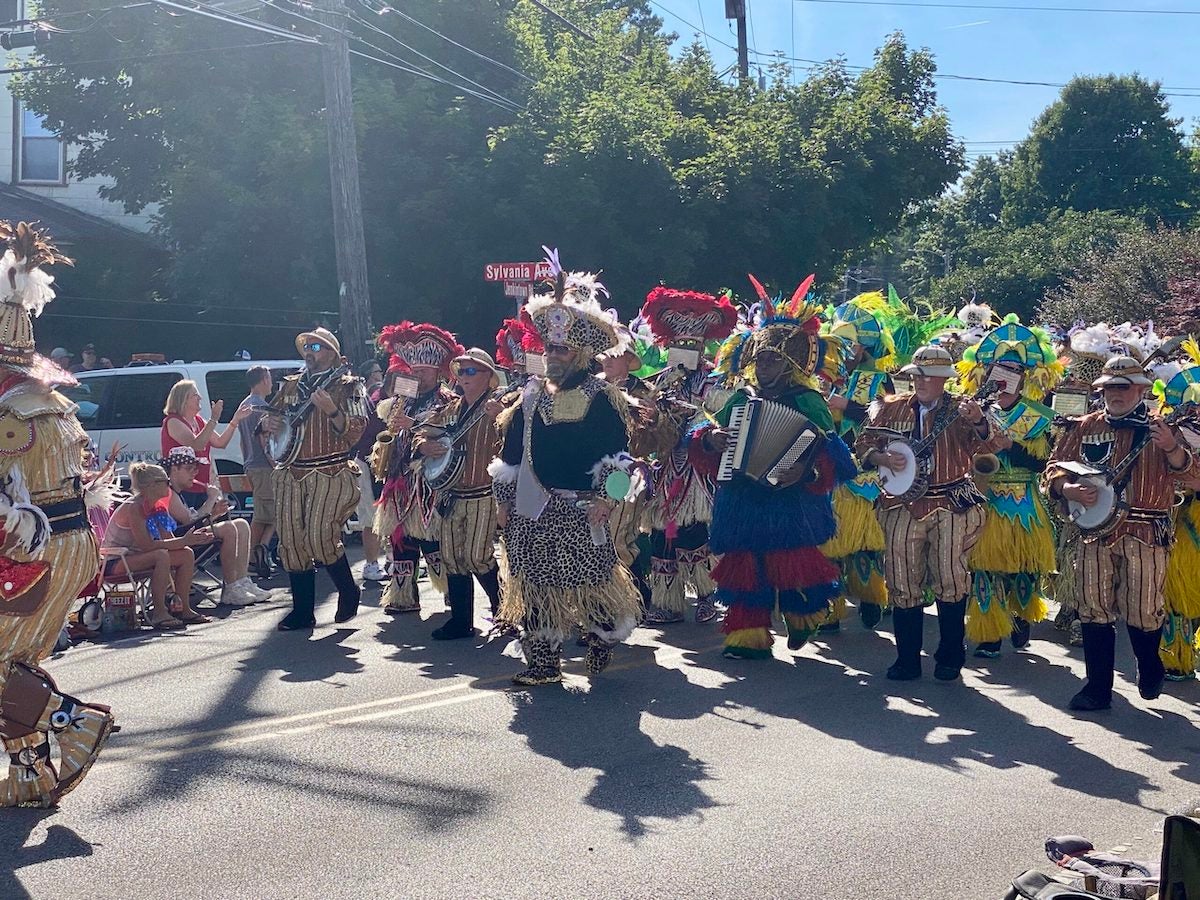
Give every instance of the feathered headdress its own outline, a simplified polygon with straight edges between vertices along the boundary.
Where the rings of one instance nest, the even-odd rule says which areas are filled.
[[[874,315],[882,324],[884,329],[891,337],[894,349],[894,360],[891,365],[892,370],[908,364],[917,349],[930,343],[934,335],[944,331],[958,322],[955,315],[944,310],[936,309],[927,302],[917,301],[911,305],[902,299],[893,286],[889,284],[886,300],[879,291],[860,295],[852,301],[862,309]]]
[[[648,323],[655,342],[661,346],[678,345],[700,348],[708,341],[723,341],[732,331],[738,320],[738,313],[727,295],[718,296],[704,292],[675,289],[660,285],[649,292],[639,315]]]
[[[1057,358],[1050,334],[1041,328],[1023,326],[1016,314],[1008,314],[1000,325],[984,335],[981,341],[964,352],[962,361],[957,364],[961,384],[965,392],[973,394],[979,390],[988,371],[997,363],[1014,363],[1026,370],[1021,392],[1026,399],[1040,402],[1062,379],[1066,367]]]
[[[377,341],[381,348],[401,357],[410,368],[422,366],[438,368],[444,378],[450,375],[450,363],[457,356],[464,352],[464,348],[450,332],[428,323],[414,324],[408,320],[382,328]]]
[[[56,264],[74,265],[72,261],[58,252],[48,233],[26,222],[13,223],[0,220],[0,241],[5,246],[0,262],[0,366],[33,378],[49,386],[76,384],[74,377],[35,352],[32,318],[40,315],[46,304],[54,300],[53,277],[40,266]]]
[[[750,280],[760,301],[760,311],[752,318],[760,320],[746,330],[736,332],[725,341],[718,352],[716,370],[730,384],[755,378],[754,361],[759,353],[769,350],[779,353],[792,367],[793,383],[816,389],[818,376],[834,381],[840,374],[846,346],[841,339],[831,334],[821,335],[820,304],[807,298],[815,279],[813,274],[800,284],[787,302],[783,302],[782,295],[772,298],[759,280],[750,274]]]
[[[896,364],[896,348],[891,331],[891,316],[882,316],[881,311],[890,311],[887,300],[881,291],[859,295],[837,307],[827,311],[826,331],[848,343],[861,346],[876,370],[886,372],[892,370]]]
[[[528,352],[542,353],[541,342],[526,309],[522,308],[520,317],[505,319],[496,336],[496,360],[499,365],[507,369],[526,365]]]
[[[613,321],[600,304],[600,297],[608,298],[608,291],[593,272],[567,272],[560,264],[558,250],[543,246],[550,271],[548,282],[552,293],[531,296],[526,307],[534,327],[543,344],[565,345],[577,350],[589,350],[591,356],[599,355],[618,343]]]

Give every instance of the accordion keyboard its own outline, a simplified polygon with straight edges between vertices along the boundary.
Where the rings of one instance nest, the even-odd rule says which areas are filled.
[[[716,480],[723,482],[732,480],[735,469],[735,463],[740,457],[738,446],[740,441],[744,454],[745,438],[745,421],[750,408],[748,403],[736,407],[731,410],[727,428],[731,433],[731,437],[721,457],[718,468]]]

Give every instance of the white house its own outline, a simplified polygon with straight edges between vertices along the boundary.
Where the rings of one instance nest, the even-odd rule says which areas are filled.
[[[106,182],[102,179],[77,179],[69,176],[67,169],[70,148],[43,127],[40,118],[11,95],[8,86],[11,74],[0,74],[0,218],[6,217],[5,206],[38,206],[37,200],[47,201],[45,214],[39,218],[53,222],[55,208],[61,204],[86,217],[102,220],[110,225],[144,233],[150,229],[153,208],[148,208],[137,214],[127,214],[121,205],[101,198],[97,189]],[[27,0],[0,0],[0,31],[27,30],[10,24],[26,16]],[[0,52],[0,59],[8,58],[4,68],[31,55],[29,50],[18,50],[7,54]]]

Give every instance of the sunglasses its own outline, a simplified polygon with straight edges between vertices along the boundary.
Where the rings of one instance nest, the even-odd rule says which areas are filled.
[[[457,371],[459,376],[474,376],[484,371],[482,368],[471,366],[460,366]]]
[[[317,342],[311,342],[303,345],[303,349],[312,352],[316,353],[320,352],[326,348],[324,344]]]

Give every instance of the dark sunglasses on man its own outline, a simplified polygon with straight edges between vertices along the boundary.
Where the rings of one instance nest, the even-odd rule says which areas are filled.
[[[461,376],[474,376],[481,373],[483,369],[473,366],[460,366],[457,370],[457,374]]]
[[[303,349],[314,353],[318,353],[327,348],[323,343],[317,342],[311,342],[303,345]]]

